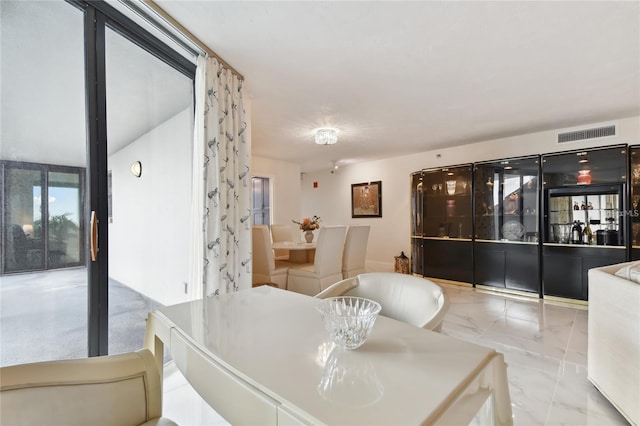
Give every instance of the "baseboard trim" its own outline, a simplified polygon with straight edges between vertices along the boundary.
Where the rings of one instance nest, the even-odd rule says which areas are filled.
[[[565,298],[556,296],[544,295],[544,300],[552,304],[556,304],[562,306],[570,306],[575,308],[579,308],[588,309],[588,301],[573,299]]]
[[[454,285],[464,287],[473,288],[473,285],[469,283],[457,281],[438,278],[430,277],[426,277],[422,277],[436,283],[443,284]]]
[[[491,292],[510,295],[522,297],[529,299],[540,299],[538,293],[529,292],[518,290],[503,288],[499,288],[490,286],[482,285],[476,285],[476,288],[487,292]]]

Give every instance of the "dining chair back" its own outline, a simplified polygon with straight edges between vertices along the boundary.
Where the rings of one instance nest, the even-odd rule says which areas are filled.
[[[50,361],[0,367],[0,423],[8,425],[42,425],[46,424],[75,425],[109,424],[114,425],[176,425],[171,420],[162,417],[162,383],[159,370],[153,354],[147,349],[115,355],[79,359]]]
[[[291,264],[288,275],[288,289],[297,292],[313,296],[334,283],[342,279],[342,258],[344,247],[344,241],[346,230],[346,226],[325,226],[320,228],[316,248],[314,263],[297,265]]]
[[[365,273],[337,282],[314,297],[322,299],[341,296],[363,297],[378,302],[382,308],[379,314],[423,328],[435,331],[441,331],[443,319],[448,309],[448,300],[442,288],[430,280],[405,274],[383,272],[379,273]]]
[[[272,246],[271,237],[267,225],[254,225],[252,231],[252,284],[275,283],[280,288],[287,289],[287,277],[288,267],[286,263],[280,260],[276,260]]]
[[[289,225],[283,224],[271,224],[271,234],[272,242],[284,242],[293,241],[293,236],[292,229]],[[289,260],[289,250],[275,250],[275,260]]]
[[[349,226],[346,236],[342,264],[342,275],[344,279],[346,279],[366,272],[366,255],[368,238],[370,230],[370,226]]]

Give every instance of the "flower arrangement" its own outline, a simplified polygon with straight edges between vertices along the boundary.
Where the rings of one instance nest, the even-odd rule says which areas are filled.
[[[293,220],[291,221],[294,223],[298,224],[301,231],[312,231],[318,229],[320,226],[319,222],[321,221],[319,217],[315,215],[311,218],[305,218],[300,222]]]

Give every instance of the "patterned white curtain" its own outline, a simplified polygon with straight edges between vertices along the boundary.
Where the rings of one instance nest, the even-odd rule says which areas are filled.
[[[242,87],[242,81],[215,59],[201,56],[198,60],[196,75],[196,97],[194,141],[194,160],[191,243],[190,299],[196,299],[214,294],[222,294],[251,287],[251,233],[250,220],[251,186],[249,170],[250,143],[247,139]]]

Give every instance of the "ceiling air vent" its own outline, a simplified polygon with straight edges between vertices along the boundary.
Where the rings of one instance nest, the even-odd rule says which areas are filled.
[[[601,127],[572,131],[561,133],[558,134],[558,143],[564,143],[605,137],[616,136],[617,128],[616,130],[616,125],[608,125]]]

